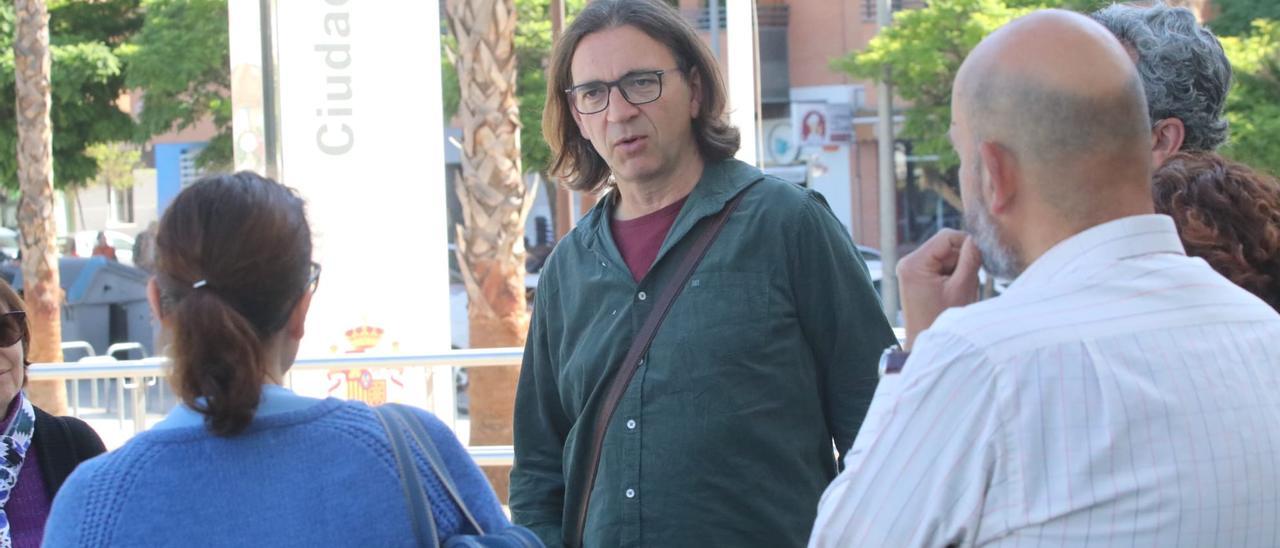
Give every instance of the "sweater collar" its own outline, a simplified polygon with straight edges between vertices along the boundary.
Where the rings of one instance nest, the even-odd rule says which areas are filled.
[[[282,386],[271,384],[264,384],[262,388],[261,400],[255,414],[255,418],[279,414],[307,408],[323,400],[302,396]],[[159,423],[152,429],[166,429],[199,426],[204,426],[204,415],[184,404],[179,404]]]

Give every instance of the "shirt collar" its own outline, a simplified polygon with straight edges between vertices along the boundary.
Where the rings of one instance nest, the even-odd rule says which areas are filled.
[[[288,389],[278,385],[267,384],[262,386],[262,395],[255,417],[261,417],[304,409],[323,400],[299,395]],[[185,404],[179,404],[159,423],[155,425],[152,429],[163,429],[187,427],[204,425],[204,416]]]
[[[1169,216],[1152,214],[1125,217],[1094,226],[1058,243],[1029,266],[1009,287],[1010,292],[1053,282],[1068,276],[1075,278],[1084,278],[1118,261],[1151,254],[1172,254],[1185,255],[1185,250],[1177,233],[1175,224]]]
[[[687,208],[690,218],[695,221],[720,211],[724,205],[748,185],[763,177],[763,173],[755,167],[735,159],[728,159],[723,161],[707,164],[702,176],[690,195],[689,200],[691,207]]]
[[[733,158],[705,164],[701,177],[689,196],[671,231],[672,235],[671,241],[676,241],[698,221],[721,210],[727,202],[752,183],[764,177],[763,171]],[[579,233],[587,247],[592,247],[598,242],[606,239],[605,233],[617,194],[616,188],[604,194],[582,223],[588,229]]]

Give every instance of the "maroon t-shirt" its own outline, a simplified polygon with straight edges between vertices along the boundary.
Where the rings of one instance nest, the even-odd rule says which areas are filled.
[[[614,240],[635,281],[639,282],[651,268],[665,239],[688,196],[655,212],[633,219],[623,221],[612,218],[610,226]]]

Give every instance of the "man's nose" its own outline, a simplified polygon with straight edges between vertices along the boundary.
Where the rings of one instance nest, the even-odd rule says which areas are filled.
[[[611,87],[609,103],[606,113],[606,119],[610,122],[624,122],[634,117],[639,113],[639,109],[624,97],[620,86],[618,87]]]

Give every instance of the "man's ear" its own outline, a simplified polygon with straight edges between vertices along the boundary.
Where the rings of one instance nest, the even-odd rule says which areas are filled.
[[[1007,211],[1017,195],[1023,181],[1016,156],[1007,148],[995,142],[981,142],[978,147],[984,169],[980,183],[980,189],[992,216]]]
[[[1153,168],[1158,168],[1170,157],[1181,150],[1185,137],[1185,126],[1179,118],[1167,118],[1157,122],[1152,131],[1152,154]]]

